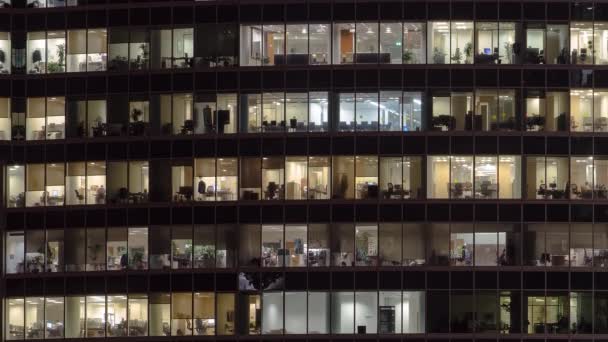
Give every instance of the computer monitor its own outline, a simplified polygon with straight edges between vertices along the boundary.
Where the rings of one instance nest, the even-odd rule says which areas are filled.
[[[489,48],[484,48],[484,50],[483,50],[485,55],[490,55],[491,53],[491,49]]]

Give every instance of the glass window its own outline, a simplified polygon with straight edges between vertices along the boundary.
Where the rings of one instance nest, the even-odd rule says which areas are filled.
[[[46,136],[45,132],[46,120],[45,121],[46,113],[46,103],[45,98],[42,97],[38,98],[27,98],[27,111],[26,126],[27,130],[26,135],[26,140],[45,140]]]
[[[570,194],[570,199],[592,199],[595,187],[593,181],[595,171],[593,165],[593,157],[570,157],[570,189],[566,189]]]
[[[271,292],[269,293],[264,293],[262,297],[262,334],[283,334],[284,332],[283,326],[284,310],[283,292]]]
[[[375,291],[371,292],[355,292],[355,318],[356,334],[377,334],[378,312],[378,292]]]
[[[244,200],[260,200],[261,184],[262,181],[260,175],[262,167],[261,159],[257,157],[245,157],[241,158],[240,179],[240,198]]]
[[[171,268],[170,256],[171,252],[171,247],[170,243],[171,239],[171,230],[166,227],[150,227],[149,237],[150,257],[150,269],[155,270],[166,270]]]
[[[378,131],[378,122],[379,104],[378,93],[357,93],[356,96],[355,111],[356,109],[356,131]]]
[[[431,121],[429,129],[435,131],[447,131],[452,130],[456,128],[456,124],[455,119],[451,114],[451,98],[449,93],[438,92],[432,95],[432,114]]]
[[[215,294],[212,292],[204,293],[194,292],[194,303],[193,307],[194,311],[194,335],[215,335]]]
[[[110,29],[109,36],[109,63],[108,68],[112,71],[124,71],[128,70],[129,64],[129,33],[126,29]],[[82,46],[80,54],[85,54],[84,46],[85,42],[84,39],[80,45]],[[74,31],[75,34],[77,32],[84,36],[84,31]],[[84,69],[81,70],[86,70],[86,65],[83,65]]]
[[[129,47],[129,66],[131,70],[145,70],[149,68],[150,52],[150,34],[148,30],[139,29],[130,31]]]
[[[102,28],[95,29],[91,29],[87,30],[87,72],[98,71],[106,71],[107,53],[107,33],[106,29]]]
[[[283,233],[283,225],[262,225],[262,247],[261,251],[262,259],[262,267],[280,267],[284,266],[284,258],[286,250],[283,245],[284,238]]]
[[[403,27],[401,23],[380,23],[380,51],[379,62],[384,63],[399,64],[403,63],[402,50]]]
[[[87,172],[86,182],[87,188],[86,187],[87,204],[105,204],[106,192],[105,186],[106,180],[106,167],[105,162],[88,162],[86,166],[87,168],[86,172]]]
[[[262,111],[262,101],[261,94],[241,94],[240,111],[240,124],[241,126],[240,131],[246,133],[253,133],[260,132],[262,128],[262,119],[261,115]]]
[[[101,295],[95,295],[91,296],[86,296],[86,317],[85,336],[88,338],[93,338],[98,337],[102,338],[105,337],[106,323],[107,323],[106,318],[110,316],[106,314],[106,300],[105,296]]]
[[[310,224],[308,227],[308,241],[309,245],[307,246],[308,250],[308,265],[311,267],[326,267],[330,266],[330,226],[327,224]]]
[[[498,195],[500,199],[517,199],[521,198],[521,156],[499,156],[498,175],[498,187],[499,193]]]
[[[191,165],[177,165],[173,165],[171,169],[172,177],[172,185],[173,201],[178,202],[191,201],[194,195],[193,190],[193,169]],[[186,164],[190,163],[192,161],[185,161]],[[177,162],[178,164],[181,162]]]
[[[65,168],[63,163],[61,164],[46,164],[46,182],[45,191],[43,195],[45,204],[48,206],[61,206],[64,204],[65,192],[65,173],[64,175]]]
[[[498,22],[477,22],[475,30],[475,39],[476,49],[474,59],[475,64],[493,64],[502,62],[499,55],[499,37]]]
[[[450,183],[450,197],[457,199],[467,199],[473,197],[473,157],[457,156],[451,156],[450,159],[451,168]]]
[[[107,298],[107,336],[112,337],[127,336],[128,327],[127,320],[127,295],[108,295]]]
[[[173,54],[172,63],[174,68],[187,68],[192,67],[193,63],[192,59],[194,55],[193,50],[193,28],[184,28],[180,29],[173,29]]]
[[[567,92],[547,92],[546,95],[546,114],[545,131],[568,131],[569,127],[568,122],[569,107],[568,94]]]
[[[84,338],[86,329],[85,328],[85,297],[75,296],[66,296],[65,299],[65,338]]]
[[[355,161],[355,177],[356,199],[378,199],[378,156],[356,156]]]
[[[608,64],[608,46],[606,40],[608,37],[608,24],[604,22],[594,22],[594,44],[596,47],[596,51],[594,56],[595,60],[595,64]]]
[[[46,73],[47,48],[46,47],[46,32],[27,32],[27,69],[29,74],[39,74]]]
[[[457,333],[472,333],[475,327],[472,319],[470,313],[474,312],[474,301],[472,291],[450,291],[450,331]]]
[[[592,323],[593,307],[592,303],[593,299],[592,294],[588,292],[570,292],[570,324],[574,329],[576,333],[580,333],[589,334],[593,332]],[[598,306],[604,307],[606,298],[602,295],[596,297],[596,301]],[[604,331],[605,327],[602,325],[597,326]]]
[[[593,266],[603,268],[608,267],[608,225],[604,224],[593,224]]]
[[[403,26],[403,55],[402,59],[404,64],[426,64],[426,23],[410,23],[406,22]]]
[[[238,160],[235,158],[218,158],[216,166],[217,168],[217,188],[215,192],[217,200],[224,201],[232,201],[237,199],[238,168]]]
[[[278,200],[284,198],[284,190],[285,185],[284,176],[285,167],[283,157],[262,157],[262,182],[264,195],[263,199],[268,200]]]
[[[337,131],[354,131],[355,121],[355,93],[339,93],[339,109],[337,123]]]
[[[355,158],[351,156],[333,156],[333,166],[332,170],[333,180],[333,185],[332,198],[341,199],[351,199],[355,198],[355,191],[354,187],[355,175],[354,171]]]
[[[87,72],[87,41],[86,30],[68,30],[68,45],[67,64],[67,68],[68,72]],[[116,53],[115,49],[112,49],[111,53]],[[126,52],[125,57],[126,59]]]
[[[46,230],[46,248],[45,255],[46,261],[45,272],[64,272],[64,231],[61,229],[54,229],[52,230]],[[75,249],[79,246],[74,246]]]
[[[452,224],[450,234],[450,266],[473,266],[474,239],[473,226],[466,224]]]
[[[240,65],[245,66],[251,66],[260,65],[263,57],[262,48],[263,50],[262,37],[263,36],[261,27],[256,25],[257,26],[241,26],[241,30],[240,38],[241,36],[240,51]]]
[[[6,264],[5,269],[7,274],[24,273],[25,267],[24,268],[25,245],[25,237],[23,231],[17,231],[13,232],[7,232],[6,241]]]
[[[568,25],[547,25],[546,36],[546,49],[544,59],[547,64],[565,64],[569,63],[568,42],[569,35],[568,30]]]
[[[288,267],[306,267],[307,249],[308,244],[307,241],[307,225],[285,225],[285,265]]]
[[[216,200],[215,192],[217,188],[216,183],[216,159],[212,158],[206,158],[202,159],[194,159],[194,181],[197,190],[194,198],[199,201],[212,201]]]
[[[450,248],[449,229],[449,224],[430,224],[425,227],[428,231],[427,236],[424,242],[426,246],[427,258],[429,265],[444,266],[449,265]],[[409,237],[407,234],[405,238]],[[417,265],[419,263],[415,260]]]
[[[402,128],[402,122],[405,122],[405,117],[402,121],[402,93],[391,91],[380,91],[379,112],[380,131],[400,131]]]
[[[309,63],[308,44],[308,24],[293,24],[291,25],[286,25],[286,53],[285,57],[279,55],[275,56],[275,65],[288,64],[288,65],[297,64],[304,65]]]
[[[571,224],[570,229],[570,251],[569,255],[570,265],[573,267],[591,267],[593,263],[593,226],[590,224]]]
[[[308,98],[308,128],[310,132],[327,132],[329,129],[329,117],[328,96],[328,92],[310,92]]]
[[[380,157],[380,191],[381,189],[383,199],[402,199],[404,194],[402,184],[404,162],[402,157]]]
[[[262,93],[262,132],[281,132],[285,131],[285,93]]]
[[[418,92],[403,92],[403,131],[407,132],[410,131],[420,131],[422,128],[422,93]]]
[[[449,198],[450,182],[450,156],[428,156],[427,175],[427,198]]]
[[[202,226],[194,226],[193,265],[194,268],[214,268],[216,264],[215,230],[215,227],[211,225],[206,225]]]
[[[450,54],[450,22],[429,22],[428,39],[428,48],[429,64],[449,64],[451,55]]]
[[[498,107],[498,112],[501,114],[498,118],[498,125],[497,130],[505,130],[509,131],[514,130],[519,130],[519,111],[516,111],[515,97],[515,90],[499,90]]]
[[[144,227],[140,228],[128,228],[128,255],[129,269],[136,270],[141,270],[148,269],[148,228]]]
[[[192,293],[174,293],[171,294],[171,336],[185,336],[192,335],[193,331],[192,324],[192,307],[193,303]]]
[[[216,267],[221,268],[230,268],[235,267],[236,263],[236,258],[238,245],[238,241],[234,238],[237,234],[237,230],[236,226],[232,225],[219,225],[217,229],[217,242],[216,263]]]
[[[354,332],[355,313],[354,292],[331,292],[331,318],[332,326],[331,332],[334,334],[353,334]]]
[[[530,64],[545,64],[545,48],[546,30],[543,24],[531,23],[527,23],[526,32],[526,49],[524,57],[525,63]]]
[[[491,131],[499,130],[500,122],[503,118],[498,116],[498,92],[495,90],[477,90],[475,93],[475,113],[472,122],[472,126],[474,130]]]
[[[192,232],[192,228],[188,226],[183,227],[172,227],[172,240],[171,244],[172,254],[172,269],[187,269],[192,267],[192,252],[193,247],[192,240],[193,237]]]
[[[354,266],[355,262],[353,253],[355,241],[354,228],[352,224],[333,224],[331,232],[332,232],[331,241],[332,263],[333,266],[346,267]]]
[[[155,30],[151,30],[150,34],[151,42],[151,46],[156,47],[151,50],[151,67],[154,69],[162,69],[171,68],[173,64],[172,61],[172,30],[168,29],[159,29]],[[182,47],[183,50],[183,44]]]
[[[356,25],[356,38],[355,57],[354,59],[355,63],[390,63],[390,54],[384,52],[380,60],[378,53],[379,49],[378,42],[378,23],[366,23],[358,22]],[[340,39],[344,38],[342,32],[340,35]]]
[[[64,297],[45,297],[45,310],[44,314],[45,320],[44,326],[45,328],[45,338],[47,339],[64,338]]]
[[[286,181],[285,198],[288,200],[303,200],[308,198],[308,182],[307,178],[308,172],[308,162],[307,157],[291,157],[287,156],[285,163],[285,175]]]
[[[10,32],[0,32],[0,74],[11,74],[11,37]]]
[[[82,162],[72,162],[67,164],[66,171],[66,205],[72,205],[85,204],[85,199],[86,179],[85,164]]]
[[[378,334],[394,334],[402,332],[402,293],[399,291],[379,291],[378,310]]]
[[[239,225],[239,245],[238,249],[239,265],[244,266],[260,266],[260,257],[261,247],[264,247],[260,240],[262,237],[260,225]]]
[[[7,208],[14,208],[21,207],[25,206],[25,167],[21,165],[12,165],[7,167]]]
[[[354,23],[341,23],[333,25],[333,64],[348,64],[354,62],[355,48],[355,33],[356,31]],[[375,50],[377,55],[377,41]]]
[[[499,22],[498,30],[499,28],[498,36],[499,44],[499,57],[498,64],[516,64],[520,63],[521,47],[519,33],[520,35],[520,27],[518,23],[508,22]]]
[[[499,254],[499,235],[505,233],[497,232],[499,226],[492,224],[475,224],[474,244],[475,266],[492,266],[503,265],[503,262],[506,261],[506,255],[502,254],[504,250],[500,249],[500,257]],[[501,237],[504,243],[504,236]],[[454,239],[454,234],[451,235]]]
[[[217,111],[216,115],[217,129],[218,134],[231,134],[236,133],[236,126],[237,98],[236,94],[218,94],[216,99]]]
[[[44,205],[44,164],[27,164],[26,167],[26,193],[25,195],[26,207],[40,206]]]
[[[11,98],[7,97],[0,97],[0,140],[12,140],[11,118],[10,120],[11,108]],[[2,72],[1,51],[0,54],[0,75]],[[2,49],[2,42],[0,39],[0,52]],[[1,38],[1,32],[0,35]]]
[[[128,336],[148,336],[148,296],[145,294],[142,295],[138,294],[130,294],[128,300]]]
[[[498,179],[497,158],[493,156],[475,156],[475,169],[474,171],[475,177],[474,181],[475,185],[475,197],[483,199],[494,199],[498,197]]]
[[[47,33],[47,65],[46,65],[48,73],[60,73],[65,72],[66,68],[66,48],[65,31],[52,31]]]
[[[570,40],[571,62],[573,64],[593,64],[594,54],[595,56],[593,37],[593,24],[589,22],[570,22]]]
[[[308,199],[327,199],[331,198],[331,182],[330,165],[331,161],[329,157],[309,157],[308,164]]]
[[[172,315],[171,296],[169,293],[149,293],[149,336],[171,336],[171,319]],[[192,307],[192,301],[185,303],[180,303],[185,306],[186,311],[187,310]]]
[[[129,101],[129,115],[128,134],[131,136],[144,136],[148,134],[148,130],[150,118],[149,101]]]
[[[284,296],[285,308],[284,307],[285,315],[285,334],[306,334],[307,330],[306,324],[302,324],[307,320],[307,292],[285,292]]]
[[[234,335],[235,329],[235,295],[231,293],[217,293],[217,335]]]
[[[473,22],[451,22],[451,39],[450,43],[451,55],[450,59],[452,64],[473,64]]]
[[[378,225],[366,225],[358,224],[355,228],[355,236],[356,258],[356,266],[375,266],[378,258]]]
[[[26,244],[25,242],[26,249],[25,259],[26,265],[26,273],[40,273],[44,272],[45,268],[45,239],[43,230],[26,230]]]
[[[568,183],[569,173],[569,163],[568,158],[562,157],[550,157],[546,158],[540,157],[531,157],[527,159],[526,172],[527,194],[529,199],[560,199],[567,198],[569,189]]]
[[[403,333],[424,333],[425,331],[426,304],[425,297],[425,293],[421,291],[405,291],[403,294],[402,309],[403,307]]]
[[[330,63],[330,36],[331,26],[328,24],[309,24],[309,42],[310,64],[317,65],[322,65]]]
[[[86,256],[87,262],[86,267],[86,271],[101,271],[105,270],[106,264],[106,258],[105,254],[106,248],[106,234],[105,229],[101,228],[89,228],[86,232],[87,245],[86,250]]]
[[[546,100],[544,91],[537,91],[531,90],[526,94],[525,103],[525,123],[527,131],[541,131],[545,130],[546,118],[545,109],[546,111]]]
[[[287,93],[285,101],[285,117],[287,121],[287,132],[306,132],[308,129],[308,100],[309,94],[305,93]]]
[[[326,292],[308,292],[308,334],[328,334],[330,331],[330,293]]]
[[[608,92],[603,90],[594,90],[593,97],[593,103],[594,131],[599,132],[608,132]]]
[[[594,195],[599,199],[604,199],[608,198],[607,188],[608,180],[608,159],[601,157],[594,157]]]
[[[7,340],[23,340],[25,336],[25,319],[24,298],[10,298],[6,300],[6,320],[7,324],[5,325],[6,329],[5,336]]]
[[[107,233],[106,253],[107,259],[107,270],[116,270],[127,269],[128,264],[127,243],[127,228],[108,228]]]
[[[80,272],[85,271],[86,261],[85,255],[87,248],[85,237],[85,229],[81,228],[73,228],[64,230],[65,247],[64,252],[65,272]],[[51,241],[49,235],[49,242]]]

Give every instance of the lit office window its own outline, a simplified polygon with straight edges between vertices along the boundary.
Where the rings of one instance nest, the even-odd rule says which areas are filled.
[[[11,36],[10,32],[0,32],[0,74],[11,74]]]
[[[356,27],[354,23],[341,23],[337,24],[333,24],[333,33],[332,37],[333,53],[333,64],[349,64],[354,63],[355,55],[355,43]],[[376,53],[377,55],[377,48]]]
[[[450,22],[429,22],[428,37],[428,64],[449,64],[451,59],[450,50]]]
[[[64,297],[45,297],[45,310],[44,314],[45,320],[45,339],[59,339],[64,337]]]
[[[356,42],[354,58],[354,62],[362,64],[367,63],[390,63],[390,54],[388,53],[378,54],[379,48],[379,27],[377,22],[366,23],[364,22],[358,22],[356,25]],[[340,38],[345,36],[341,33]]]
[[[567,184],[569,179],[569,162],[567,157],[528,157],[526,160],[526,186],[528,199],[565,199],[569,197]]]
[[[570,22],[570,42],[571,64],[593,64],[594,62],[595,49],[593,37],[594,35],[593,28],[593,24],[589,22]]]
[[[406,22],[403,26],[403,46],[402,59],[404,64],[425,64],[427,60],[426,55],[426,23],[416,23]]]
[[[472,64],[474,55],[473,38],[473,22],[461,21],[463,22],[453,21],[451,24],[451,34],[450,47],[451,51],[450,58],[451,64]]]

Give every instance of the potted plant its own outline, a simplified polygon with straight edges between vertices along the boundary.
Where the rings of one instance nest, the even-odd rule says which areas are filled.
[[[462,56],[460,49],[461,48],[456,48],[456,49],[453,56],[452,55],[451,60],[457,64],[461,64],[460,63]]]
[[[439,48],[435,47],[433,50],[433,60],[434,64],[444,64],[445,62],[445,53],[442,52]]]
[[[413,62],[413,54],[410,50],[406,49],[403,52],[402,59],[404,64],[409,64]]]
[[[466,44],[464,49],[465,55],[465,64],[470,64],[473,51],[473,46],[470,42]]]

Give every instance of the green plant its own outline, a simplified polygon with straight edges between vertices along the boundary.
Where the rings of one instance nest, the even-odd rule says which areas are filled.
[[[439,48],[435,47],[433,50],[433,60],[434,64],[444,64],[445,62],[445,56],[446,54],[442,52]]]
[[[403,52],[403,57],[402,55],[403,63],[405,64],[409,64],[413,59],[413,54],[410,50],[406,49]]]
[[[56,46],[57,48],[57,50],[58,64],[62,66],[64,65],[65,55],[65,44],[60,44]]]
[[[63,66],[60,64],[56,62],[50,62],[48,63],[47,64],[47,71],[48,73],[52,73],[63,72]]]
[[[456,48],[456,49],[453,56],[452,55],[451,60],[457,64],[461,64],[460,63],[462,57],[462,54],[460,50],[460,48]]]
[[[465,56],[465,63],[470,63],[470,59],[472,55],[473,51],[473,46],[470,42],[466,44],[464,48]]]

